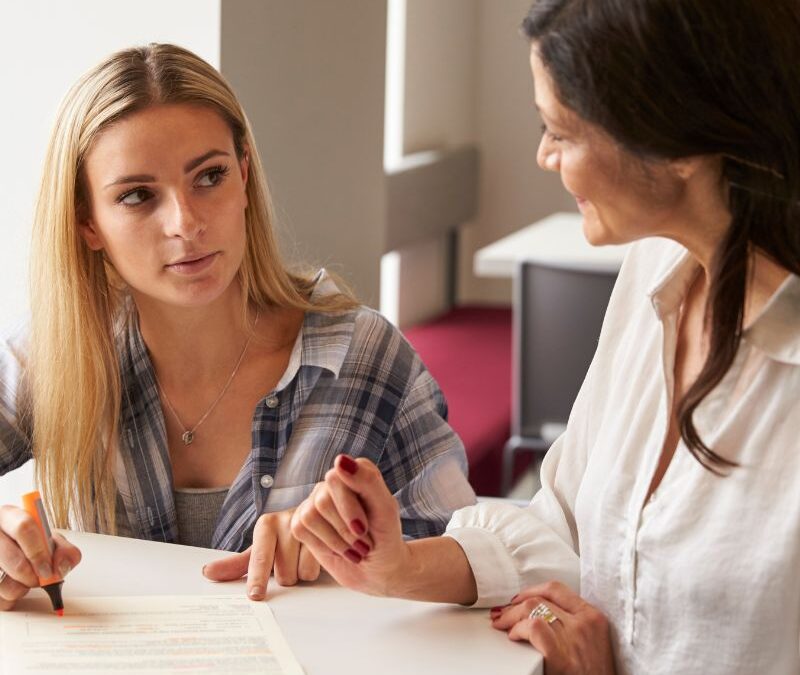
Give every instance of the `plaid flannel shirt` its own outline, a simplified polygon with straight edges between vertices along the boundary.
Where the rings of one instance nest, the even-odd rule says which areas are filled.
[[[476,501],[466,478],[467,465],[463,445],[446,422],[447,407],[440,389],[408,342],[380,314],[363,307],[355,311],[335,314],[307,312],[286,372],[277,386],[258,402],[252,420],[252,449],[226,496],[212,536],[212,547],[234,551],[249,547],[255,522],[259,514],[293,508],[309,495],[340,453],[369,458],[379,467],[388,486],[398,501],[404,536],[413,538],[441,534],[453,511]],[[122,382],[121,437],[115,463],[115,479],[118,492],[118,534],[144,539],[171,542],[178,541],[172,477],[163,414],[151,362],[133,312],[118,343]],[[17,417],[25,396],[25,338],[0,341],[0,475],[19,466],[31,457],[30,434]],[[336,287],[322,272],[314,293],[329,293]]]

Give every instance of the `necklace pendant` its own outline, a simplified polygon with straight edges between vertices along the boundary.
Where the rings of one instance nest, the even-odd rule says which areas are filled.
[[[194,433],[188,430],[183,433],[181,438],[182,438],[183,443],[188,446],[189,445],[193,442],[194,438]]]

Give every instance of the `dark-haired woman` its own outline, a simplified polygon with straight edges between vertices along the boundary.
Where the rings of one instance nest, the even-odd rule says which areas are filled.
[[[637,241],[624,265],[610,303],[598,349],[563,436],[551,447],[541,469],[542,488],[525,510],[485,503],[455,513],[445,538],[403,543],[395,508],[377,470],[367,460],[340,457],[327,479],[293,515],[293,532],[341,583],[371,593],[490,606],[493,625],[543,652],[547,673],[797,673],[800,669],[800,164],[800,4],[794,0],[543,0],[533,6],[523,26],[532,43],[531,58],[538,107],[546,126],[537,159],[544,169],[558,171],[583,214],[586,239],[596,245]],[[376,547],[359,565],[340,556],[354,536],[348,524],[356,518],[367,524]]]

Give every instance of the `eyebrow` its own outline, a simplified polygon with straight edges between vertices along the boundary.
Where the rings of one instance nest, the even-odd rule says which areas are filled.
[[[187,173],[191,171],[209,159],[216,156],[229,156],[231,155],[227,152],[215,149],[212,149],[200,156],[187,162],[184,166],[184,172]]]
[[[534,99],[533,105],[536,110],[541,117],[546,118],[544,117],[551,119],[549,114],[543,111],[536,101]]]
[[[183,167],[184,173],[188,173],[213,157],[220,156],[230,156],[230,153],[216,149],[211,149],[205,153],[187,162]],[[107,188],[123,184],[156,182],[156,178],[148,174],[136,174],[134,175],[128,175],[118,178],[105,186]]]

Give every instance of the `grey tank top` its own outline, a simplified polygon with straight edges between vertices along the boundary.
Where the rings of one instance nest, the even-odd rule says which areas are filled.
[[[191,546],[210,548],[215,525],[221,508],[229,489],[227,486],[220,488],[181,488],[173,491],[178,527],[178,543]]]

